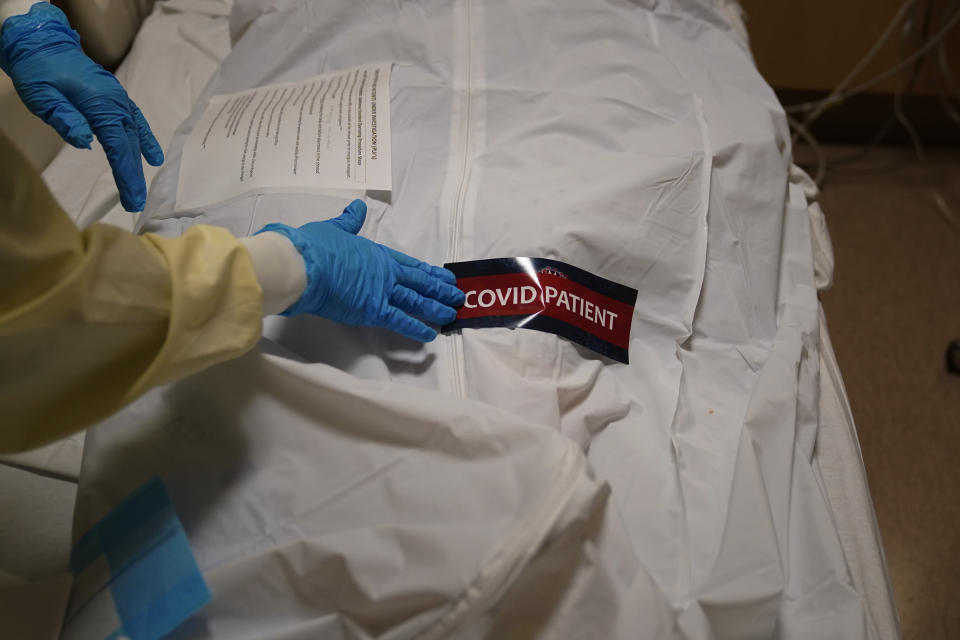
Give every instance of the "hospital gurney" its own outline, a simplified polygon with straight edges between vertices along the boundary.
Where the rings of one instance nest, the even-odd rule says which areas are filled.
[[[340,368],[361,379],[371,398],[391,398],[394,385],[413,397],[464,396],[478,412],[494,404],[511,416],[488,418],[519,438],[542,438],[545,449],[565,459],[564,445],[525,423],[551,427],[586,450],[597,475],[613,487],[609,501],[589,475],[577,476],[581,500],[569,496],[563,511],[518,558],[512,602],[521,602],[558,558],[582,558],[584,548],[629,576],[569,569],[568,592],[544,598],[543,626],[579,619],[583,637],[603,637],[601,623],[630,625],[625,607],[633,603],[653,638],[656,620],[688,636],[895,637],[896,623],[853,427],[813,289],[829,280],[829,243],[820,225],[808,240],[808,218],[821,223],[810,184],[789,168],[775,101],[750,65],[744,41],[719,8],[694,3],[587,11],[579,22],[558,9],[537,38],[523,39],[517,24],[537,13],[513,16],[504,8],[470,1],[427,17],[400,11],[387,34],[380,10],[328,6],[338,31],[327,29],[319,9],[300,4],[296,29],[281,11],[255,21],[208,90],[210,95],[385,59],[396,63],[392,93],[396,179],[393,196],[371,201],[381,218],[364,232],[436,262],[449,258],[445,209],[459,210],[467,224],[458,258],[544,254],[592,268],[642,289],[630,371],[616,373],[592,355],[548,336],[520,331],[471,332],[418,353],[379,334],[339,328],[320,322],[272,321],[261,353],[146,398],[91,433],[81,483],[77,535],[151,474],[165,478],[214,593],[208,629],[230,621],[232,569],[271,557],[255,545],[230,557],[211,557],[210,522],[236,511],[231,502],[273,486],[290,508],[311,492],[285,497],[282,489],[304,482],[298,473],[260,485],[234,461],[243,460],[264,479],[311,441],[308,425],[289,427],[287,449],[255,439],[249,448],[228,435],[251,416],[223,411],[234,396],[264,393],[277,369],[348,403]],[[293,224],[336,210],[347,194],[260,194],[202,212],[174,212],[177,138],[148,203],[149,228],[176,231],[195,219],[249,233],[264,206]],[[221,459],[184,452],[164,442],[197,438],[188,425],[220,424],[208,438],[224,438]],[[188,465],[225,465],[212,475],[230,489],[192,500]],[[85,183],[73,192],[79,221],[119,215]],[[647,205],[645,235],[624,246],[606,245],[640,203]],[[558,161],[548,141],[575,154],[613,148],[621,156],[590,171],[574,159]],[[540,78],[512,62],[559,58],[561,42],[585,42],[577,52],[582,64],[546,62]],[[809,468],[801,479],[770,468],[739,465],[753,450],[777,451],[776,466]],[[348,564],[377,563],[380,544],[360,545],[342,557]],[[279,405],[262,407],[261,425],[299,422]],[[163,113],[135,84],[132,92],[154,124]],[[444,571],[425,580],[438,593],[459,593]],[[46,174],[58,196],[57,171],[77,153],[66,150]],[[468,554],[498,538],[494,531],[464,543]],[[586,122],[595,114],[625,128],[619,141],[602,122]],[[293,42],[305,51],[320,51],[315,61],[284,53]],[[484,235],[485,215],[504,227],[503,237]],[[268,606],[260,614],[295,617],[309,613]],[[756,505],[767,502],[772,527],[754,519]],[[358,590],[376,610],[375,588],[361,580]],[[787,570],[805,562],[824,572],[818,577]],[[401,493],[397,516],[416,506],[410,493]],[[506,490],[486,514],[500,513],[512,492]],[[410,565],[435,570],[434,560],[409,556]],[[576,533],[575,520],[600,528],[600,534]],[[267,574],[264,564],[243,574],[247,581]],[[422,490],[428,498],[437,488],[426,473]],[[428,536],[441,549],[448,538],[437,532]],[[382,44],[363,51],[349,39]],[[589,41],[588,24],[607,37]],[[309,529],[300,539],[310,560]],[[457,356],[442,352],[462,339]],[[679,277],[655,277],[658,266]],[[537,489],[537,473],[522,488]],[[798,538],[816,548],[796,549]],[[611,82],[622,73],[626,89]],[[465,606],[472,616],[489,610]],[[779,421],[793,410],[792,425]]]

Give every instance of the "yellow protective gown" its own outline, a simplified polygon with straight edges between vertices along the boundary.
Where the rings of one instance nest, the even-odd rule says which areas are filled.
[[[150,234],[140,236],[109,225],[95,225],[81,232],[54,200],[39,175],[5,137],[0,134],[0,452],[19,451],[39,446],[97,422],[151,388],[240,355],[253,347],[261,333],[262,293],[248,252],[232,234],[218,227],[195,225],[180,237],[170,239]]]

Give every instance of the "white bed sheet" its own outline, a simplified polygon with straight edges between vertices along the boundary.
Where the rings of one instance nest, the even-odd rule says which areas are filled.
[[[819,391],[819,419],[815,466],[834,519],[850,572],[857,589],[864,596],[871,638],[900,638],[900,623],[893,590],[867,480],[854,420],[835,353],[830,339],[823,307],[818,307],[820,368]],[[819,205],[816,185],[807,177],[804,184],[811,224],[815,277],[818,292],[827,289],[832,285],[834,265],[833,251],[824,213]]]
[[[859,458],[855,432],[839,377],[828,338],[823,330],[820,343],[822,360],[820,410],[816,461],[854,582],[867,605],[871,638],[897,638],[896,616],[890,591],[862,464]],[[157,7],[164,20],[155,15],[147,21],[127,62],[118,74],[145,112],[162,144],[166,145],[179,121],[188,113],[206,80],[204,72],[212,72],[227,45],[225,23],[226,3],[210,3],[210,13],[193,14],[179,11],[186,4],[162,1]],[[59,199],[81,225],[101,220],[132,227],[133,218],[121,211],[107,166],[100,156],[69,149],[65,149],[44,174]]]

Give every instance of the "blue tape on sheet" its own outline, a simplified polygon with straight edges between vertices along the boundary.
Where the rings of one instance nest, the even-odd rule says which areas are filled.
[[[110,589],[123,634],[134,640],[153,640],[166,635],[207,603],[211,596],[199,570],[179,519],[159,478],[152,478],[94,526],[74,547],[71,558],[71,570],[76,576],[101,555],[105,556],[110,568]]]

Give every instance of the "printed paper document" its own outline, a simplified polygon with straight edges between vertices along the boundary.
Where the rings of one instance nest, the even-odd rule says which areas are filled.
[[[315,76],[298,82],[266,86],[238,93],[214,96],[184,146],[180,174],[177,208],[190,209],[226,200],[246,192],[263,189],[342,189],[391,190],[389,97],[390,63]]]

